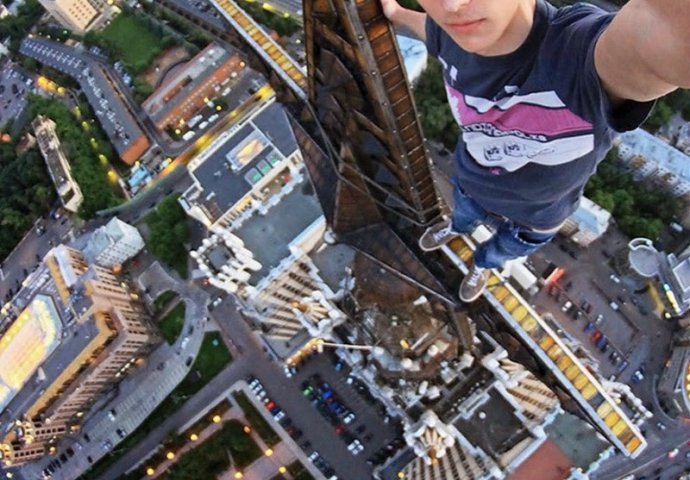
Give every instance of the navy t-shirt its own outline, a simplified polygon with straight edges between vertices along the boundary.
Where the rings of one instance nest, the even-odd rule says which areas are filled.
[[[525,42],[515,51],[507,55],[487,57],[465,52],[429,17],[426,24],[427,46],[430,54],[438,58],[442,66],[447,95],[452,112],[462,131],[456,149],[457,181],[462,190],[490,212],[502,215],[520,224],[545,229],[557,226],[577,208],[585,184],[609,149],[614,132],[634,129],[645,119],[653,103],[626,102],[613,111],[595,70],[594,47],[597,39],[614,16],[590,4],[579,4],[558,9],[543,0],[538,0],[533,27]]]

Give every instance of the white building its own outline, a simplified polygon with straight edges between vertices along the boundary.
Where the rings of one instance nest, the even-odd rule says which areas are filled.
[[[287,115],[282,106],[276,102],[272,90],[263,101],[243,118],[237,120],[233,126],[220,134],[199,154],[190,161],[187,168],[193,183],[178,200],[188,215],[200,222],[210,230],[215,232],[222,228],[236,229],[256,212],[264,213],[304,181],[302,156]]]
[[[84,251],[84,254],[90,262],[108,268],[120,265],[143,249],[145,245],[144,241],[136,228],[114,217],[108,224],[97,229],[92,235]]]
[[[621,134],[616,141],[620,161],[632,171],[636,180],[644,179],[653,183],[676,197],[690,197],[690,156],[641,129],[632,131]]]
[[[583,247],[587,247],[595,240],[605,233],[610,223],[611,213],[606,210],[586,197],[582,197],[579,208],[568,218],[561,228],[560,233],[568,237],[573,241]]]

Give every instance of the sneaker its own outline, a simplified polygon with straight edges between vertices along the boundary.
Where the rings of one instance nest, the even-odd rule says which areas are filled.
[[[490,275],[490,270],[478,267],[473,264],[468,273],[463,279],[459,291],[459,297],[463,302],[470,303],[476,300],[481,294],[485,286]]]
[[[423,233],[419,240],[419,245],[422,250],[427,251],[432,251],[441,247],[460,235],[458,232],[453,231],[449,221],[444,221],[431,226]]]

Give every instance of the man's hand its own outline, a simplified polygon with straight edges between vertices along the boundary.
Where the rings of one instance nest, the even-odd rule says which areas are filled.
[[[384,14],[392,24],[409,32],[420,40],[425,41],[426,37],[426,14],[405,8],[399,5],[397,0],[380,0]]]

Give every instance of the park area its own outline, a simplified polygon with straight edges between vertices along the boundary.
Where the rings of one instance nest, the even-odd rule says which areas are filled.
[[[185,304],[181,302],[174,307],[163,317],[159,320],[159,328],[163,337],[168,344],[172,345],[177,339],[182,331],[184,325],[185,309]]]
[[[162,38],[141,19],[131,14],[123,13],[115,18],[100,34],[110,49],[113,49],[126,66],[130,68],[133,73],[137,74],[144,71],[154,59],[162,50]]]

